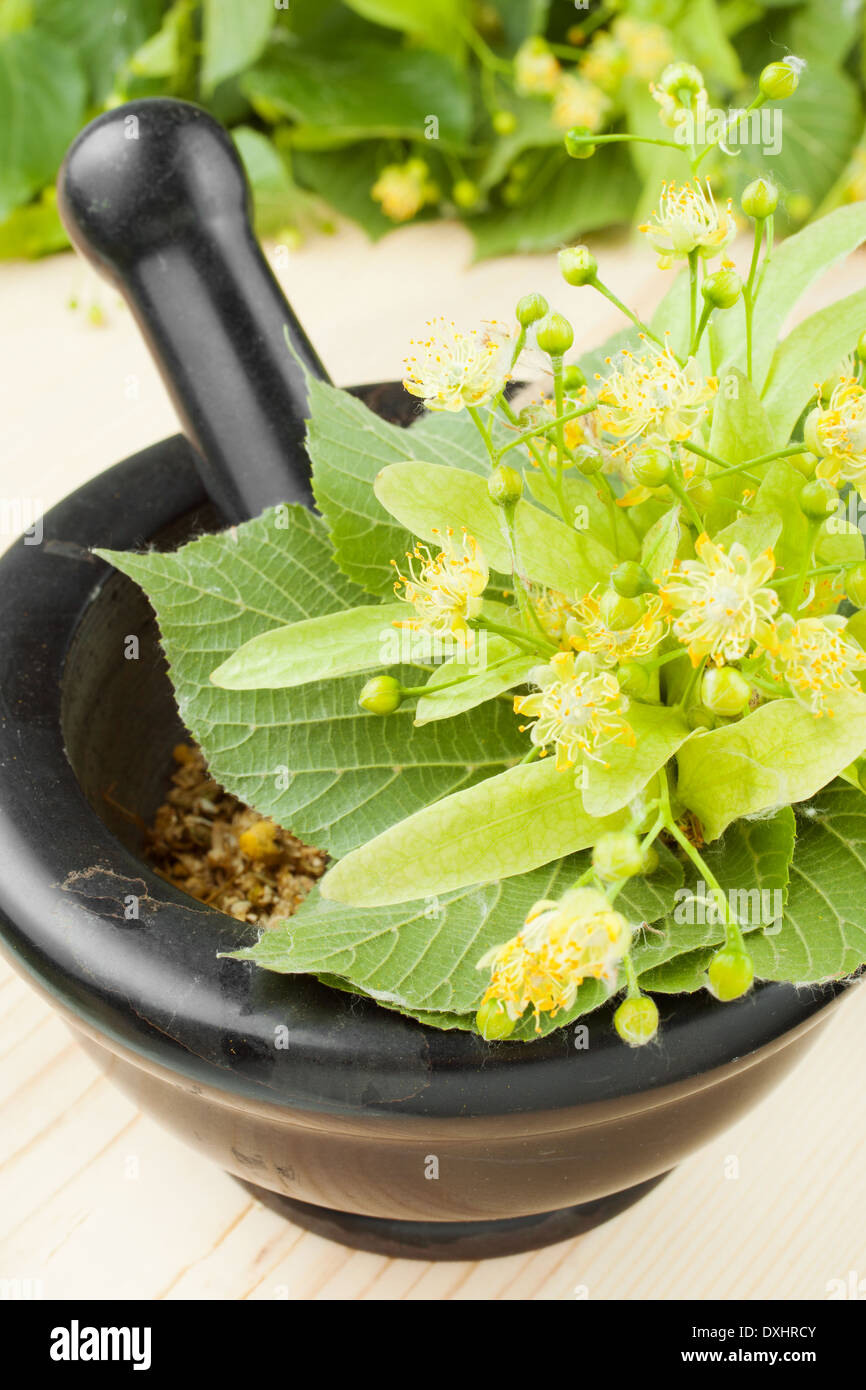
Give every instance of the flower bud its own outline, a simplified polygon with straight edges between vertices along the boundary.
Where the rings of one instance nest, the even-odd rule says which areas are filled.
[[[587,246],[583,245],[565,248],[558,253],[558,261],[560,272],[568,284],[575,286],[581,286],[592,283],[597,277],[597,260]]]
[[[457,181],[452,188],[452,199],[457,206],[464,209],[474,208],[480,200],[480,188],[472,180],[464,178]]]
[[[636,560],[622,562],[613,572],[611,578],[612,584],[617,593],[626,598],[636,598],[655,589],[653,581],[647,571]]]
[[[581,368],[575,364],[570,364],[564,367],[563,376],[563,387],[566,393],[573,394],[579,391],[586,383],[586,378]]]
[[[531,293],[520,299],[516,307],[516,315],[518,322],[525,329],[535,322],[542,319],[549,311],[549,305],[544,296],[539,293]]]
[[[494,112],[492,116],[492,123],[495,132],[500,135],[507,135],[511,133],[516,129],[517,121],[515,114],[511,110],[501,109]]]
[[[866,608],[866,563],[861,563],[847,570],[845,582],[845,588],[846,596],[853,605],[858,608]]]
[[[577,460],[577,466],[580,472],[585,476],[589,477],[599,472],[604,467],[604,459],[601,453],[590,450],[586,450]]]
[[[733,306],[739,298],[742,290],[742,280],[734,269],[721,269],[704,279],[702,286],[702,294],[706,302],[719,309],[727,309]]]
[[[621,596],[613,589],[605,591],[600,602],[600,615],[607,626],[614,631],[622,631],[635,625],[643,617],[644,608],[637,599]]]
[[[536,329],[536,341],[540,349],[554,357],[559,357],[572,346],[574,338],[572,326],[564,316],[556,312],[549,312],[539,322]]]
[[[489,496],[494,503],[505,508],[513,507],[523,494],[523,479],[521,474],[514,469],[504,464],[499,464],[492,472],[487,485]]]
[[[630,1046],[642,1046],[651,1041],[657,1032],[659,1020],[658,1008],[655,1003],[649,996],[641,995],[625,999],[616,1010],[614,1017],[614,1024],[619,1037]]]
[[[592,141],[592,131],[587,126],[575,126],[566,132],[564,139],[566,151],[569,156],[576,159],[589,159],[596,153],[597,146]]]
[[[838,494],[830,482],[825,479],[816,478],[805,484],[799,495],[799,503],[802,511],[810,520],[821,521],[836,513],[838,506]]]
[[[617,672],[617,680],[621,690],[636,699],[640,699],[648,692],[651,678],[649,671],[637,662],[623,664]]]
[[[671,457],[662,449],[653,447],[643,450],[632,459],[632,473],[639,484],[652,488],[664,485],[670,476],[672,469]]]
[[[778,190],[773,182],[766,178],[758,178],[750,183],[743,192],[741,200],[742,209],[746,216],[755,219],[764,219],[772,215],[777,209],[779,197]]]
[[[712,994],[721,1001],[728,1002],[745,994],[751,986],[754,978],[753,962],[747,952],[739,948],[725,946],[711,960],[708,970],[708,986]]]
[[[676,97],[682,92],[697,96],[705,87],[704,75],[695,65],[680,61],[671,63],[665,67],[658,80],[658,88],[667,95]]]
[[[642,873],[644,869],[644,859],[638,837],[631,831],[605,833],[597,842],[592,853],[592,867],[603,880],[616,881],[629,878]]]
[[[759,78],[759,90],[764,97],[775,100],[782,100],[794,94],[799,86],[800,74],[805,65],[804,61],[790,54],[785,60],[771,63],[764,68]]]
[[[751,693],[751,686],[738,670],[727,666],[710,668],[704,673],[701,684],[701,702],[706,709],[718,715],[731,716],[739,714],[748,704]]]
[[[396,678],[388,675],[380,675],[369,680],[362,689],[358,702],[361,707],[374,714],[385,715],[392,713],[401,705],[403,698],[402,686]]]
[[[503,1006],[495,1000],[488,1000],[480,1006],[476,1014],[476,1026],[483,1037],[487,1040],[500,1040],[506,1038],[513,1032],[516,1025],[515,1021],[511,1019]]]

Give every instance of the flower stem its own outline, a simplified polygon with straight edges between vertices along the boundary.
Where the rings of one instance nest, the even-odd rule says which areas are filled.
[[[665,348],[665,343],[640,319],[596,276],[591,282],[592,286],[619,309],[637,327],[650,339],[660,347]],[[682,365],[678,356],[676,360]]]
[[[548,424],[530,429],[525,431],[508,442],[493,454],[494,461],[498,463],[505,453],[525,443],[529,444],[533,439],[545,437],[554,430],[560,432],[565,423],[590,413],[596,409],[596,402],[590,404],[559,415]],[[561,359],[560,361],[560,390],[561,388]]]
[[[757,218],[755,222],[755,232],[752,257],[749,274],[742,291],[744,303],[746,335],[747,374],[750,381],[753,377],[753,360],[752,337],[754,301],[757,295],[753,291],[766,218]]]
[[[493,445],[489,430],[485,425],[480,413],[478,407],[468,406],[468,412],[480,434],[483,440],[490,459],[493,466],[497,465],[498,457]]]
[[[697,303],[698,275],[698,253],[696,248],[688,253],[689,275],[689,297],[690,311],[689,344],[693,343],[696,335]]]
[[[504,637],[513,643],[537,654],[548,656],[555,654],[558,649],[554,644],[540,638],[534,638],[527,633],[507,625],[501,625],[483,616],[469,620],[469,627],[485,630]]]

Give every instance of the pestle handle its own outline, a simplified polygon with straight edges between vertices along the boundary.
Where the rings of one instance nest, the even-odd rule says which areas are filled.
[[[148,98],[117,107],[88,124],[69,148],[58,181],[58,207],[72,243],[126,298],[165,381],[187,435],[199,455],[200,474],[209,495],[231,523],[246,519],[281,501],[311,502],[310,469],[303,442],[308,402],[304,372],[286,345],[286,334],[306,368],[323,381],[328,377],[271,271],[253,234],[250,217],[251,195],[242,164],[226,131],[200,107],[172,98]]]

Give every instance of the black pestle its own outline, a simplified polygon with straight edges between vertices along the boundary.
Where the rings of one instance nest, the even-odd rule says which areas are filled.
[[[185,431],[198,454],[201,477],[209,495],[230,522],[242,521],[281,501],[311,503],[310,470],[303,442],[308,401],[304,371],[286,344],[286,335],[307,370],[325,381],[328,377],[269,267],[251,229],[251,194],[239,157],[226,131],[201,108],[172,98],[136,100],[99,116],[80,133],[68,152],[59,176],[58,206],[73,245],[125,296],[165,381]]]

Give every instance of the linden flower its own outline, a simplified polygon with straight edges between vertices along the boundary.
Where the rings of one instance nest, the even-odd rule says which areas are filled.
[[[431,634],[450,635],[466,648],[473,644],[474,634],[468,627],[468,620],[477,616],[482,606],[482,596],[488,582],[489,574],[485,559],[475,539],[464,530],[459,544],[454,541],[453,532],[449,527],[441,551],[433,558],[427,545],[417,544],[413,552],[407,552],[410,574],[406,577],[399,573],[394,588],[396,594],[415,608],[417,617],[396,622],[394,626]]]
[[[612,26],[612,33],[625,50],[627,58],[627,70],[638,82],[648,82],[655,78],[675,56],[668,31],[660,25],[639,20],[623,15],[616,18]]]
[[[566,629],[567,624],[574,615],[574,607],[564,593],[552,589],[546,589],[532,597],[533,608],[540,624],[548,638],[556,644],[567,648],[568,644]]]
[[[441,318],[428,323],[428,328],[434,330],[428,338],[411,342],[418,352],[405,358],[407,375],[403,382],[406,390],[422,399],[429,410],[457,411],[463,408],[480,406],[496,398],[508,382],[511,372],[512,337],[493,323],[465,332],[458,330],[454,323]]]
[[[476,968],[491,970],[491,980],[482,1002],[497,1001],[513,1021],[519,1019],[528,1008],[532,1008],[540,1032],[540,1014],[556,1015],[561,1009],[569,1009],[584,978],[603,980],[612,986],[616,983],[620,962],[628,950],[632,932],[625,918],[611,906],[604,894],[589,888],[577,888],[565,893],[560,900],[540,900],[529,910],[520,934],[483,955]]]
[[[818,407],[810,432],[822,457],[816,469],[817,475],[838,486],[840,482],[853,483],[862,499],[866,500],[866,390],[852,378],[844,378],[834,387],[826,410]]]
[[[618,630],[611,628],[605,623],[598,597],[589,593],[577,606],[578,624],[572,634],[572,642],[578,649],[592,652],[603,666],[614,666],[637,660],[650,654],[667,633],[668,620],[664,612],[664,601],[656,594],[645,601],[643,614],[633,626]]]
[[[561,72],[560,64],[543,39],[537,36],[525,41],[514,55],[515,88],[519,95],[534,96],[551,96],[555,88]]]
[[[668,268],[678,257],[686,257],[697,250],[703,258],[711,258],[721,253],[734,236],[736,230],[731,199],[722,212],[716,207],[708,181],[705,192],[699,181],[679,187],[675,183],[663,184],[658,211],[652,213],[650,221],[641,225],[639,230],[644,233],[659,256],[658,262],[659,268]]]
[[[637,441],[665,442],[689,440],[709,411],[709,406],[718,388],[717,379],[703,375],[697,361],[691,357],[683,368],[668,347],[663,350],[653,347],[639,357],[624,349],[618,356],[619,365],[605,378],[599,378],[597,427],[621,440],[617,452],[623,452]],[[615,359],[607,358],[607,363],[613,367]]]
[[[734,541],[729,553],[703,533],[696,543],[697,560],[682,562],[659,592],[666,603],[681,615],[673,621],[673,633],[686,646],[693,665],[697,666],[704,657],[710,657],[718,666],[743,658],[753,637],[763,640],[769,630],[770,621],[779,604],[778,595],[770,588],[762,587],[776,569],[772,550],[766,550],[754,561],[742,544]]]
[[[552,115],[553,124],[559,129],[567,130],[574,126],[582,126],[595,133],[600,130],[611,108],[610,99],[600,87],[582,77],[567,74],[560,77],[555,88]]]
[[[540,689],[530,695],[515,697],[514,712],[527,715],[536,720],[530,731],[531,741],[544,751],[551,743],[556,748],[556,768],[561,771],[575,766],[582,756],[601,763],[600,749],[614,742],[622,742],[634,747],[634,733],[623,716],[629,700],[622,694],[617,680],[611,673],[599,671],[589,653],[559,652],[547,665],[534,668],[529,677]]]
[[[845,635],[845,618],[834,614],[823,618],[809,617],[795,621],[786,615],[778,624],[767,646],[768,660],[773,679],[786,682],[794,696],[817,716],[834,717],[833,698],[841,691],[862,695],[862,688],[854,672],[866,668],[866,653]]]
[[[403,164],[390,164],[383,169],[370,191],[371,197],[381,205],[386,217],[395,222],[404,222],[413,218],[424,205],[438,198],[438,189],[431,179],[428,167],[423,159],[413,158]]]

